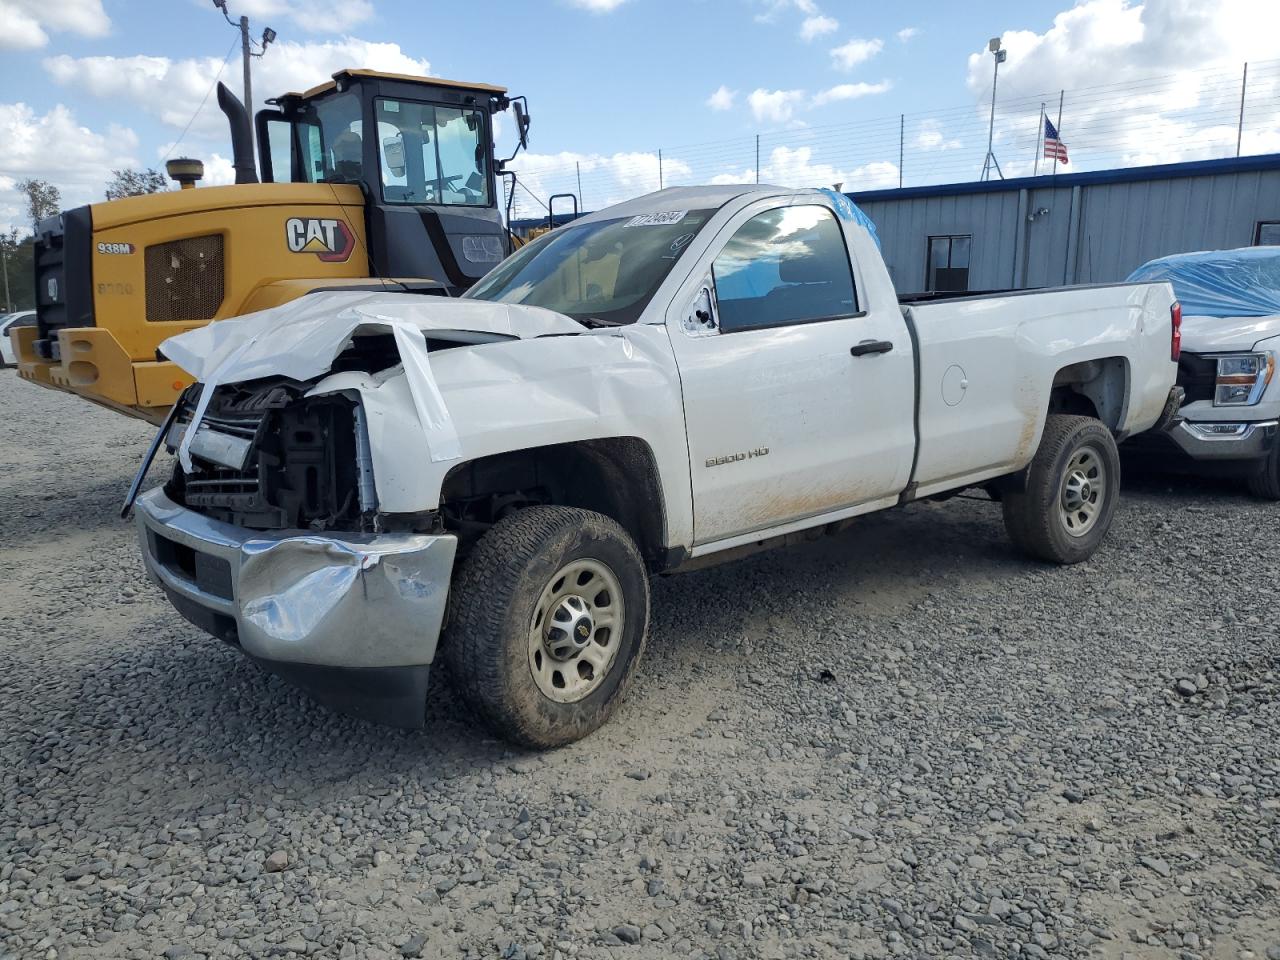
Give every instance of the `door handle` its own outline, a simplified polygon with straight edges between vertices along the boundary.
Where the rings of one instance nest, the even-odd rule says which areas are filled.
[[[857,357],[887,353],[893,349],[893,344],[891,341],[879,340],[864,340],[851,348],[850,353],[852,356]]]

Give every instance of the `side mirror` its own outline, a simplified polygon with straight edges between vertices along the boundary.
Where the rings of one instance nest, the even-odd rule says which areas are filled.
[[[718,330],[717,312],[712,288],[709,282],[700,287],[691,304],[684,320],[685,331],[688,335],[698,337],[716,334]]]
[[[405,175],[405,149],[403,140],[400,136],[385,138],[382,143],[384,159],[392,175],[399,177]]]
[[[521,100],[515,100],[512,105],[514,110],[517,121],[517,129],[520,146],[527,149],[528,145],[528,135],[531,119],[524,106]]]

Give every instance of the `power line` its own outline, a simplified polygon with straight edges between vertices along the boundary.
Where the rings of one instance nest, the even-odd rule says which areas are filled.
[[[214,79],[195,111],[185,125],[178,139],[174,141],[160,162],[162,166],[186,135],[194,121],[205,105],[209,97],[217,85],[230,57],[240,42],[238,37],[230,46]]]

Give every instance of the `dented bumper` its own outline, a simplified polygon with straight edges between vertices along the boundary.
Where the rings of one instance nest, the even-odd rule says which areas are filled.
[[[446,605],[456,545],[455,536],[398,533],[377,535],[253,531],[218,522],[172,502],[158,488],[139,497],[135,509],[147,572],[186,618],[341,710],[400,726],[421,725],[428,666],[433,660]]]

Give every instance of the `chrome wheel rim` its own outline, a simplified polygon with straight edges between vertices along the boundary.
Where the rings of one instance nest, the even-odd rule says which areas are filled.
[[[530,671],[540,691],[551,700],[563,703],[576,702],[591,694],[603,682],[616,658],[625,621],[624,601],[620,582],[608,566],[597,560],[584,558],[567,563],[551,577],[539,596],[530,625],[528,651]]]
[[[1064,528],[1072,537],[1082,537],[1090,532],[1101,514],[1105,502],[1107,477],[1106,468],[1099,450],[1090,444],[1079,448],[1073,453],[1064,473],[1061,487],[1059,517]]]

